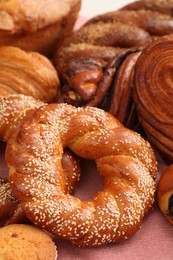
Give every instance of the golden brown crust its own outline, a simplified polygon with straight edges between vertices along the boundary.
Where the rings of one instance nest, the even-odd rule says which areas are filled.
[[[161,211],[167,220],[172,224],[173,224],[173,165],[170,165],[170,166],[166,168],[164,172],[162,174],[159,181],[157,191],[157,199],[159,207]]]
[[[32,96],[36,99],[41,100],[45,102],[50,102],[58,98],[59,92],[59,79],[57,73],[52,64],[46,57],[38,53],[34,52],[27,52],[15,47],[7,46],[1,46],[0,49],[0,96],[3,96],[11,94],[24,94],[30,96]]]
[[[27,1],[19,0],[12,0],[8,1],[1,1],[0,6],[0,45],[11,45],[22,48],[25,50],[36,51],[40,52],[47,55],[50,55],[57,41],[65,35],[71,32],[75,23],[77,19],[81,4],[81,0],[67,0],[63,1],[51,0]]]
[[[173,42],[173,35],[169,35],[162,37],[149,46],[143,51],[138,60],[135,67],[134,78],[134,99],[136,107],[140,122],[144,129],[149,139],[161,153],[168,162],[173,162],[173,128],[172,119],[173,115],[172,104],[172,96],[173,94],[171,70],[172,72],[172,65],[170,62],[173,54],[173,50],[172,46]]]
[[[19,128],[25,118],[31,116],[33,111],[41,106],[45,105],[46,104],[42,102],[38,100],[37,100],[30,96],[26,96],[22,94],[12,94],[2,97],[0,97],[0,139],[6,142],[10,139],[10,138]]]
[[[12,224],[14,225],[9,225],[2,228],[0,228],[0,253],[1,259],[15,260],[19,259],[23,259],[27,260],[32,259],[40,259],[45,260],[49,259],[52,260],[56,260],[57,258],[57,249],[53,241],[48,234],[47,235],[44,231],[37,228],[33,226],[24,224]]]
[[[0,139],[6,142],[14,135],[18,132],[21,125],[27,118],[31,118],[35,110],[40,107],[46,104],[31,97],[17,94],[19,95],[11,95],[0,98]],[[27,220],[24,212],[21,206],[18,201],[14,196],[11,190],[9,182],[3,178],[0,177],[0,224],[3,225],[15,223],[23,223]],[[64,192],[69,193],[74,191],[78,183],[80,175],[80,163],[78,158],[70,151],[66,149],[63,154],[61,163],[64,172],[65,180]]]
[[[46,229],[59,237],[66,239],[77,245],[84,246],[93,246],[126,239],[137,231],[145,214],[149,211],[153,204],[155,191],[155,185],[153,179],[156,172],[156,160],[149,144],[145,141],[136,133],[123,127],[121,123],[110,114],[100,109],[90,107],[78,108],[65,104],[51,104],[38,109],[30,120],[26,120],[19,132],[15,137],[10,139],[7,145],[6,156],[7,161],[10,168],[10,183],[15,196],[19,199],[28,218],[37,225]],[[96,160],[97,167],[104,180],[103,190],[97,193],[91,201],[82,202],[77,198],[69,194],[64,194],[64,176],[60,162],[62,157],[63,151],[67,146],[80,157]]]

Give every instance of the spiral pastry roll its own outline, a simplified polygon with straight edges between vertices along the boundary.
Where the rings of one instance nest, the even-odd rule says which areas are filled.
[[[133,102],[132,91],[132,82],[134,65],[140,54],[140,49],[136,48],[124,50],[116,54],[114,58],[107,62],[103,59],[99,58],[87,57],[75,58],[65,62],[63,69],[60,74],[61,76],[61,81],[62,85],[61,90],[62,100],[66,103],[77,106],[89,106],[101,108],[117,117],[126,127],[136,129],[138,128],[138,120]]]
[[[136,63],[134,75],[134,99],[139,120],[149,139],[161,153],[168,162],[173,162],[173,111],[172,107],[173,85],[172,74],[173,66],[171,61],[173,56],[173,34],[168,36],[164,36],[148,46],[142,53],[139,57]]]
[[[32,97],[18,94],[15,95],[10,95],[0,98],[0,140],[7,142],[14,135],[18,132],[23,122],[27,118],[31,118],[35,110],[46,104],[42,102],[37,100]],[[26,216],[19,202],[12,193],[10,183],[4,178],[0,176],[0,225],[15,223],[20,223],[26,221]],[[76,188],[80,175],[80,166],[79,159],[70,151],[66,149],[63,154],[61,163],[65,176],[64,182],[65,192],[70,193]]]

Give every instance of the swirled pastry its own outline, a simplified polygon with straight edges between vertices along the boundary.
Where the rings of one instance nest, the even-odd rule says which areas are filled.
[[[12,0],[4,1],[6,0],[1,0],[0,5],[0,45],[12,45],[16,47],[19,47],[25,50],[42,52],[42,54],[50,56],[55,46],[59,40],[67,34],[71,32],[76,21],[80,9],[81,1],[79,0],[36,0],[38,1],[30,0]]]
[[[136,128],[138,122],[133,101],[131,87],[132,89],[133,68],[141,50],[156,39],[164,35],[173,33],[173,17],[170,11],[173,7],[173,1],[161,1],[149,0],[145,0],[135,2],[116,11],[102,14],[92,18],[78,30],[74,32],[63,40],[62,44],[58,48],[55,54],[54,62],[60,77],[62,89],[62,97],[64,101],[77,106],[88,105],[96,106],[112,113],[121,120],[122,123],[131,128]],[[119,62],[113,65],[115,56],[119,58]],[[114,67],[114,71],[109,74],[110,66]],[[126,93],[124,96],[124,85],[125,84]],[[126,49],[126,55],[121,55]],[[135,50],[137,53],[130,55]],[[106,81],[106,88],[103,87]],[[123,99],[125,96],[125,102]]]
[[[136,109],[138,114],[139,120],[149,139],[161,153],[168,162],[173,162],[173,120],[172,99],[173,93],[172,70],[172,65],[171,61],[173,56],[173,35],[167,35],[169,36],[164,36],[148,46],[142,53],[139,57],[136,63],[134,75],[134,100],[136,105]]]
[[[10,168],[9,177],[11,187],[14,194],[21,204],[28,218],[35,224],[47,230],[57,236],[68,240],[74,244],[81,246],[91,246],[125,240],[136,232],[139,228],[144,215],[150,210],[153,204],[155,191],[155,184],[153,178],[156,172],[156,162],[154,154],[149,144],[138,134],[124,127],[116,118],[100,109],[91,107],[79,108],[65,104],[50,104],[37,109],[31,120],[26,120],[22,125],[18,134],[9,140],[7,144],[6,156],[7,162]],[[88,201],[82,202],[76,197],[64,192],[64,174],[62,170],[61,162],[63,150],[68,147],[78,156],[89,159],[96,160],[98,170],[103,177],[103,189],[94,196],[92,200]]]
[[[87,57],[75,58],[65,62],[63,69],[59,75],[63,75],[61,79],[61,95],[64,102],[77,106],[89,106],[98,107],[110,112],[118,118],[126,127],[136,129],[138,128],[138,121],[133,102],[132,93],[132,87],[133,69],[136,61],[140,53],[140,49],[136,48],[122,51],[116,54],[114,58],[108,62],[100,58]]]
[[[46,102],[50,102],[58,98],[59,92],[59,78],[55,69],[50,60],[44,56],[36,52],[27,52],[16,47],[8,46],[0,46],[0,96],[3,96],[11,94],[23,94],[34,97],[36,99]]]

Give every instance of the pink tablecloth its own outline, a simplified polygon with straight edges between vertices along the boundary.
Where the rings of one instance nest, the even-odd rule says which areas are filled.
[[[98,247],[94,248],[80,248],[76,247],[65,241],[55,238],[54,239],[57,245],[59,254],[59,260],[76,260],[80,259],[85,260],[130,260],[173,260],[173,226],[167,222],[160,212],[156,203],[155,204],[150,214],[146,217],[142,223],[141,229],[132,237],[129,240],[119,244],[111,244]],[[84,164],[85,164],[84,171],[81,178],[78,188],[75,195],[82,200],[90,199],[101,187],[102,182],[100,177],[95,168],[94,163],[89,161],[85,161]],[[7,176],[8,170],[4,158],[4,144],[0,141],[0,175]],[[157,156],[159,163],[157,179],[158,180],[163,169],[165,168],[166,164]]]

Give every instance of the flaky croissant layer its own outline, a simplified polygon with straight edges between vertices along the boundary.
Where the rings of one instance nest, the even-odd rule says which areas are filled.
[[[15,47],[7,46],[8,47],[2,46],[0,48],[0,96],[3,96],[11,94],[24,94],[30,96],[32,96],[36,99],[46,102],[51,102],[58,98],[59,92],[59,88],[60,84],[58,75],[54,67],[48,58],[36,52],[27,52]]]

